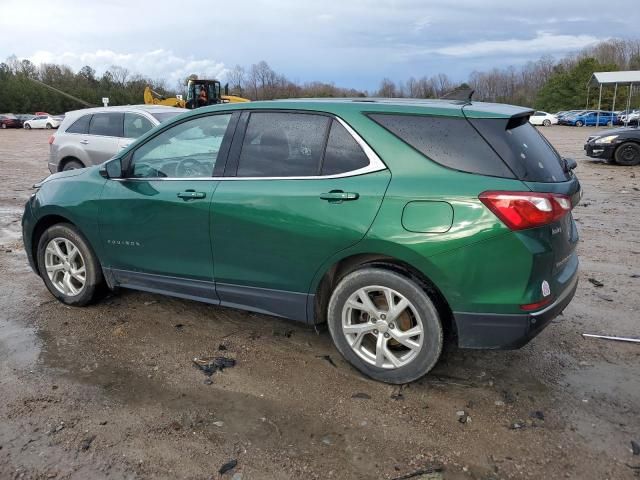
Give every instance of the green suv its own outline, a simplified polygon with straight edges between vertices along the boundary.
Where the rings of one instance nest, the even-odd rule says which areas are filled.
[[[38,184],[22,216],[24,243],[32,267],[55,297],[68,305],[83,306],[98,298],[104,287],[138,289],[279,316],[312,324],[327,322],[335,346],[347,360],[367,376],[390,383],[405,383],[421,377],[437,363],[444,342],[451,338],[462,348],[516,348],[524,345],[568,305],[577,287],[577,230],[570,211],[581,197],[580,184],[572,172],[575,162],[562,158],[527,120],[533,111],[513,106],[462,101],[334,99],[330,100],[289,100],[213,106],[184,114],[150,131],[103,165],[53,174]]]

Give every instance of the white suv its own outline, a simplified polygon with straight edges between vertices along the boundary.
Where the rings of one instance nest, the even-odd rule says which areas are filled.
[[[134,140],[161,123],[188,110],[180,108],[154,105],[139,105],[137,106],[123,106],[92,108],[68,112],[57,133],[49,139],[50,149],[48,165],[51,173],[79,168],[102,163],[112,157],[121,149],[126,147]]]

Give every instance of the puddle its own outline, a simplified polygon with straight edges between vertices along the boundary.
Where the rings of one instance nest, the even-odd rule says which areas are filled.
[[[23,326],[17,322],[0,317],[0,363],[7,365],[14,368],[27,368],[38,360],[41,349],[41,343],[34,328]]]

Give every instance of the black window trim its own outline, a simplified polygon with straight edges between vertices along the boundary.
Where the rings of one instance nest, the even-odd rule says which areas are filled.
[[[91,113],[87,113],[77,116],[69,126],[64,131],[65,134],[72,135],[89,135],[88,132],[91,121],[94,113],[92,111]],[[91,118],[89,118],[89,122],[87,125],[87,132],[85,133],[69,132],[69,129],[73,127],[78,121],[87,116]]]
[[[86,136],[87,135],[94,137],[109,138],[123,138],[124,130],[124,111],[97,111],[92,113],[92,117],[90,120]],[[93,120],[96,115],[100,115],[102,114],[117,114],[122,116],[121,119],[122,119],[121,130],[122,135],[118,136],[110,135],[103,135],[90,133]]]

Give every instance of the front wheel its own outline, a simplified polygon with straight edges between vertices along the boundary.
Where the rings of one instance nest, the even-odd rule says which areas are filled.
[[[51,129],[53,128],[52,124],[48,123],[47,123],[45,127],[47,129]]]
[[[24,127],[26,129],[31,129],[31,126],[29,124],[25,124]]]
[[[62,223],[51,226],[41,236],[38,243],[37,260],[40,274],[45,284],[54,297],[63,303],[76,306],[84,306],[92,302],[97,296],[103,283],[103,278],[101,268],[96,256],[86,240],[74,226]]]
[[[351,273],[344,277],[335,288],[329,302],[327,315],[330,334],[337,349],[352,365],[364,374],[376,380],[394,384],[404,384],[420,378],[433,368],[441,353],[443,342],[443,331],[438,312],[432,301],[420,286],[411,280],[394,272],[375,268],[365,268]]]
[[[584,126],[584,123],[582,121],[578,120],[577,122],[576,120],[575,126],[580,127]]]
[[[551,121],[547,119],[546,118],[543,122],[543,126],[547,127],[551,125]]]
[[[634,166],[640,164],[640,145],[636,143],[632,142],[627,142],[620,145],[616,150],[614,156],[616,163],[625,166]]]
[[[2,129],[6,129],[7,128],[6,124],[2,123],[1,126]]]

